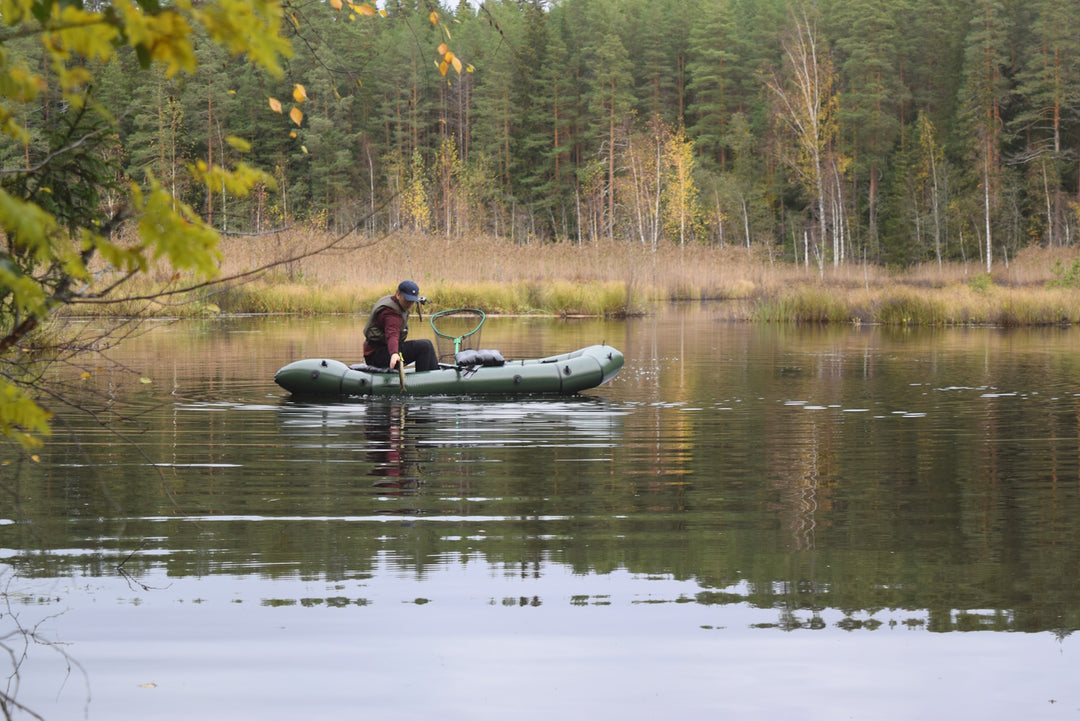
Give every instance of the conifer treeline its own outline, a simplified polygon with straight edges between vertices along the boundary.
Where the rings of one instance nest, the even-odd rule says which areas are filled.
[[[133,179],[153,173],[221,230],[256,231],[299,221],[334,230],[405,227],[453,238],[473,233],[573,242],[608,236],[634,243],[729,243],[762,248],[774,256],[811,264],[864,259],[901,265],[935,259],[999,260],[1030,244],[1071,245],[1080,223],[1080,19],[1071,0],[650,0],[489,0],[439,9],[450,38],[429,22],[430,2],[389,0],[385,17],[353,16],[322,3],[292,5],[295,55],[283,80],[273,80],[205,43],[197,76],[182,78],[134,72],[134,56],[112,64],[101,71],[96,97],[121,119],[112,159]],[[233,162],[240,156],[229,136],[250,142],[244,161],[274,174],[279,188],[242,199],[184,184],[180,167],[197,160]],[[40,139],[59,109],[45,97],[36,111],[19,121]],[[31,163],[42,148],[3,147],[4,167]],[[444,42],[466,63],[440,75],[437,47]],[[286,117],[296,83],[307,91],[298,127]],[[272,112],[267,97],[281,98],[286,113]]]

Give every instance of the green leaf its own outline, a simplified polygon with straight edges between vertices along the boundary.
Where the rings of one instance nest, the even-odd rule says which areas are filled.
[[[211,277],[216,274],[221,255],[218,245],[219,238],[216,231],[204,223],[190,207],[176,202],[172,195],[154,180],[150,191],[144,195],[138,188],[133,188],[134,199],[141,211],[139,226],[140,235],[155,260],[164,256],[175,270],[194,270],[203,277]]]
[[[38,448],[42,443],[41,437],[50,435],[49,422],[52,416],[50,412],[40,406],[21,389],[4,378],[0,378],[0,434],[13,439],[25,449]]]

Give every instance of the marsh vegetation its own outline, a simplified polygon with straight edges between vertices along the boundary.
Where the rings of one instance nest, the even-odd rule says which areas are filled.
[[[931,262],[896,271],[874,264],[803,266],[742,247],[664,246],[657,249],[617,242],[563,243],[521,243],[495,238],[448,239],[419,234],[395,234],[374,242],[360,236],[314,256],[288,260],[331,242],[326,233],[299,231],[272,236],[224,238],[223,277],[242,276],[239,281],[197,290],[184,298],[190,305],[161,305],[154,311],[162,314],[235,313],[337,314],[359,312],[407,276],[417,281],[434,308],[479,307],[493,314],[518,314],[614,316],[646,314],[669,301],[716,301],[717,314],[731,320],[770,322],[874,323],[894,325],[1039,325],[1080,323],[1080,284],[1076,277],[1080,262],[1074,249],[1027,249],[989,274],[977,263]],[[175,281],[165,275],[149,280],[162,287]],[[119,303],[105,312],[122,313],[132,309]],[[242,274],[263,266],[270,269],[250,277]]]

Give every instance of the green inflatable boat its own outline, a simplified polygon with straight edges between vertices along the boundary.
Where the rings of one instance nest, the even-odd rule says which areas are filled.
[[[485,317],[483,311],[476,309],[452,309],[433,314],[430,321],[436,335],[440,366],[438,370],[422,371],[374,368],[361,364],[348,365],[333,359],[311,358],[292,362],[278,370],[274,378],[277,384],[295,396],[328,397],[410,395],[485,395],[572,394],[602,385],[616,375],[624,364],[623,353],[607,345],[594,345],[564,354],[528,360],[506,360],[499,351],[478,349],[480,333]]]
[[[477,351],[474,358],[464,351],[459,354],[460,360],[453,364],[442,364],[441,369],[419,372],[408,370],[402,373],[360,365],[349,365],[333,359],[306,359],[293,362],[278,370],[274,379],[277,384],[294,395],[328,397],[383,395],[457,395],[572,394],[601,385],[616,375],[624,363],[623,354],[615,348],[604,345],[594,345],[565,354],[530,360],[502,360],[498,351]]]

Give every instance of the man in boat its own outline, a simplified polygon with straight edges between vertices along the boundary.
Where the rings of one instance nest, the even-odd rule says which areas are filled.
[[[398,363],[407,364],[414,363],[417,371],[435,370],[439,368],[438,357],[431,341],[426,339],[406,340],[408,332],[408,317],[411,309],[417,303],[425,304],[427,299],[420,295],[418,285],[409,279],[400,283],[395,293],[379,299],[373,308],[364,329],[365,340],[363,350],[365,361],[369,366],[394,369]]]

